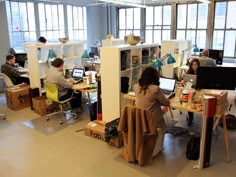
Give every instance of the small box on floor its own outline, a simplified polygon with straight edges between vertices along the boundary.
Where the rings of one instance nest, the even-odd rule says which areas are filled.
[[[8,108],[15,110],[15,111],[20,110],[26,108],[30,106],[30,100],[29,89],[29,85],[27,84],[20,84],[13,87],[5,89],[6,100]]]
[[[85,135],[89,136],[96,139],[103,141],[105,141],[105,128],[106,122],[98,120],[94,120],[96,121],[89,122],[85,127]],[[122,146],[123,146],[123,137],[121,133],[119,133],[117,137],[111,138],[109,142],[107,143],[118,148]]]
[[[102,141],[105,141],[105,126],[106,122],[97,120],[96,120],[89,122],[85,127],[85,135],[89,136]]]
[[[47,99],[46,96],[38,96],[40,97],[35,97],[32,99],[33,105],[33,109],[34,111],[42,116],[46,115],[55,111],[57,111],[58,107],[58,104]]]

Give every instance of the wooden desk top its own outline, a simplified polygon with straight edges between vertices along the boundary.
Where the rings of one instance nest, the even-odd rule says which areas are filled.
[[[98,86],[95,84],[90,84],[81,83],[73,85],[72,89],[75,90],[79,90],[83,92],[92,92],[90,93],[95,92],[97,91],[97,88],[91,89],[86,89],[89,87],[94,86]]]

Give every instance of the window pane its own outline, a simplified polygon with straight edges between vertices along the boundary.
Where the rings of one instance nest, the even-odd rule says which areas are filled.
[[[27,3],[19,3],[20,17],[21,25],[20,26],[20,30],[23,31],[28,31],[27,15],[26,4]]]
[[[73,9],[73,29],[78,29],[78,25],[79,27],[78,22],[79,21],[78,14],[77,7],[74,6]]]
[[[46,26],[45,13],[45,9],[44,4],[40,3],[39,2],[38,9],[40,9],[39,12],[39,16],[40,30],[43,31],[41,30],[46,30]]]
[[[194,43],[195,45],[195,39],[196,31],[194,30],[187,30],[187,34],[186,38],[187,40],[191,40],[193,45]]]
[[[126,15],[126,21],[127,29],[133,29],[133,8],[128,8],[126,11],[127,15],[126,13],[127,17]]]
[[[79,21],[79,29],[83,29],[83,12],[81,7],[78,7],[78,11]]]
[[[153,43],[153,34],[151,30],[146,30],[145,37],[145,42],[148,43]]]
[[[141,16],[140,12],[140,8],[134,8],[134,29],[140,29]]]
[[[84,29],[85,29],[87,29],[87,20],[86,11],[86,7],[83,7],[83,15]],[[87,34],[86,30],[85,31],[86,41],[87,39]]]
[[[197,44],[198,48],[200,48],[204,49],[206,46],[206,30],[198,30],[197,33],[196,46]]]
[[[177,30],[176,39],[179,40],[185,40],[185,30]]]
[[[13,31],[19,31],[20,29],[20,14],[19,9],[18,2],[11,2],[12,13],[13,23],[12,22],[13,26]]]
[[[124,39],[125,33],[125,31],[123,30],[119,30],[119,37],[120,39]]]
[[[35,27],[35,20],[34,7],[33,3],[29,3],[31,2],[27,3],[28,16],[29,30],[31,31],[35,31],[36,30]]]
[[[169,6],[163,6],[163,25],[171,25],[171,6],[167,5]]]
[[[187,5],[178,5],[178,9],[177,24],[177,29],[182,29],[180,28],[185,29],[186,27],[186,15],[187,17],[186,9]]]
[[[162,25],[162,6],[156,6],[155,9],[155,21],[154,25]],[[153,16],[150,18],[153,19]],[[154,40],[155,42],[155,39]]]
[[[52,29],[54,30],[58,30],[59,29],[58,20],[58,12],[57,5],[52,5],[52,20],[53,18],[52,23]]]
[[[236,2],[228,2],[228,6],[227,17],[227,24],[226,28],[234,28],[235,30],[236,26],[235,14],[236,10]]]
[[[169,40],[170,38],[170,30],[163,30],[162,40]]]
[[[200,5],[199,3],[198,16],[198,28],[205,29],[207,28],[207,24],[208,12],[208,4],[201,3]]]
[[[73,22],[72,24],[73,19],[72,12],[72,7],[73,6],[67,5],[67,16],[68,30],[72,30],[73,28]],[[71,35],[68,36],[73,37]],[[70,31],[69,33],[71,34]]]
[[[59,20],[58,21],[59,25],[59,29],[64,33],[64,25],[65,27],[64,22],[64,10],[62,5],[59,5],[58,8]],[[65,36],[64,34],[63,36]]]
[[[196,29],[197,14],[197,4],[190,4],[192,5],[188,5],[188,18],[187,25],[188,23],[187,28],[190,29]]]
[[[125,20],[126,22],[125,17],[125,9],[119,9],[119,29],[125,29]]]
[[[226,8],[226,2],[216,2],[215,9],[215,24],[214,22],[215,26],[214,27],[215,29],[224,28],[225,24],[225,20]]]
[[[160,44],[161,42],[161,30],[155,30],[154,33],[154,43],[156,43]]]
[[[146,25],[153,25],[153,7],[149,7],[147,8],[146,9]]]
[[[234,57],[235,50],[236,38],[236,30],[234,31],[226,31],[225,38],[224,54],[224,56],[230,57]]]
[[[133,34],[137,36],[140,36],[140,30],[133,30]]]
[[[224,35],[224,31],[222,30],[215,30],[213,34],[213,49],[223,49],[223,45]]]
[[[53,25],[52,27],[53,23],[52,20],[53,22],[52,18],[51,5],[47,4],[45,6],[46,12],[45,10],[46,14],[46,22],[47,30],[52,30],[53,29]],[[52,36],[51,34],[50,36]]]

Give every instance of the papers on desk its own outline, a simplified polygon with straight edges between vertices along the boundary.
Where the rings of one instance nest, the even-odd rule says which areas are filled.
[[[128,95],[131,96],[135,96],[135,92],[129,92]]]
[[[211,90],[207,93],[209,94],[216,95],[220,95],[224,92],[223,91],[219,90]]]

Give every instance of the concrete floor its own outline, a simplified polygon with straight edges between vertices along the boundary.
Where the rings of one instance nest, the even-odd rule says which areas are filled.
[[[229,139],[231,151],[232,163],[227,163],[222,129],[219,127],[218,136],[213,136],[211,160],[211,166],[203,170],[193,169],[192,166],[198,162],[186,160],[185,153],[186,145],[189,138],[188,134],[175,137],[170,134],[165,134],[164,150],[154,160],[151,166],[141,167],[136,164],[127,163],[118,156],[121,150],[110,146],[103,142],[85,136],[83,131],[75,132],[81,129],[89,122],[88,112],[83,113],[80,117],[78,122],[71,124],[52,134],[46,135],[34,128],[30,128],[23,124],[24,122],[41,117],[28,108],[16,112],[9,109],[7,111],[7,120],[0,120],[0,177],[112,177],[189,177],[236,177],[236,131],[229,131]],[[174,119],[179,122],[175,125],[186,127],[185,116],[185,111],[181,116],[177,110],[174,113]],[[200,117],[196,115],[192,129],[195,130],[199,129]],[[169,114],[167,114],[168,123],[171,123]],[[231,111],[235,116],[235,106]],[[4,102],[2,97],[0,97],[0,103]],[[1,105],[0,110],[4,110]]]

